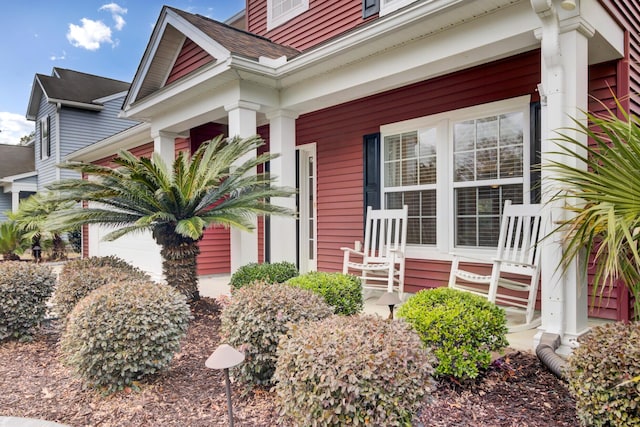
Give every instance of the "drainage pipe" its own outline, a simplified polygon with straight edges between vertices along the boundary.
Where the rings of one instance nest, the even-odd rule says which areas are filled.
[[[536,354],[539,359],[553,374],[562,379],[566,379],[564,371],[567,365],[567,361],[557,354],[556,353],[557,348],[560,346],[561,340],[560,335],[546,332],[542,334],[539,345],[536,348]]]

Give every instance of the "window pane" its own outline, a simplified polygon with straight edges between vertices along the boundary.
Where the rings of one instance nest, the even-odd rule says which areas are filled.
[[[436,131],[434,127],[420,132],[419,137],[418,151],[419,161],[419,184],[436,184]]]
[[[464,188],[456,190],[456,212],[458,216],[473,216],[477,213],[476,200],[476,188]]]
[[[500,178],[522,177],[523,173],[523,149],[522,144],[518,146],[510,146],[500,149]]]
[[[495,216],[493,217],[479,217],[479,233],[478,246],[483,247],[496,247],[498,241],[500,230],[500,216]]]
[[[401,170],[399,162],[390,162],[385,164],[385,186],[390,187],[400,186],[401,181],[400,178],[400,174]]]
[[[407,235],[407,244],[420,244],[421,237],[420,222],[420,218],[408,218]]]
[[[407,243],[412,244],[431,245],[436,244],[437,229],[436,228],[436,190],[424,190],[422,191],[413,191],[386,193],[385,203],[385,207],[389,209],[401,208],[404,204],[408,205],[408,218]]]
[[[485,118],[481,119],[478,119],[476,123],[477,129],[476,128],[477,136],[476,146],[478,149],[483,148],[494,147],[497,145],[498,135],[498,118],[494,116]]]
[[[437,244],[436,237],[436,221],[435,217],[433,218],[424,218],[422,221],[422,244],[433,245]]]
[[[419,192],[405,192],[404,195],[404,204],[408,205],[408,215],[411,217],[415,217],[420,216],[421,212],[421,205],[420,201],[421,193]]]
[[[410,132],[402,134],[402,158],[407,159],[415,158],[418,156],[417,152],[417,132]]]
[[[470,153],[454,154],[454,165],[455,169],[454,176],[454,180],[457,182],[474,181],[474,156],[473,152]]]
[[[524,120],[522,111],[521,112],[506,114],[500,116],[500,145],[502,146],[506,145],[523,144],[523,138]]]
[[[476,180],[490,179],[494,179],[498,177],[497,170],[497,165],[498,161],[497,156],[497,149],[485,149],[481,150],[478,150],[476,155],[477,157],[477,173]]]
[[[399,209],[403,207],[402,197],[402,193],[396,192],[392,193],[386,193],[385,207],[388,209]]]
[[[473,120],[469,121],[459,122],[454,124],[454,151],[457,152],[465,150],[470,150],[474,149],[475,141],[475,124]]]
[[[400,135],[391,135],[393,136],[388,136],[384,138],[385,151],[384,156],[384,161],[398,160],[400,157]]]
[[[402,180],[401,185],[406,186],[417,185],[417,159],[408,160],[402,161]]]
[[[476,218],[458,218],[457,224],[456,235],[456,246],[476,246]]]

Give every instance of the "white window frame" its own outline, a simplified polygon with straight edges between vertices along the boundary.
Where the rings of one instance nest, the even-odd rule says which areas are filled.
[[[523,183],[523,202],[528,204],[531,190],[530,175],[530,149],[532,141],[530,141],[530,95],[514,98],[470,107],[380,126],[382,146],[381,153],[385,151],[384,142],[386,136],[432,127],[436,127],[437,138],[436,157],[437,170],[436,175],[436,221],[438,233],[436,245],[407,245],[407,257],[418,259],[451,260],[453,252],[466,256],[487,258],[495,254],[495,249],[473,248],[455,248],[455,206],[454,189],[459,183],[454,183],[453,152],[453,125],[457,122],[506,113],[523,112],[523,178],[510,179],[512,183]],[[386,190],[384,180],[384,156],[381,156],[380,170],[382,175],[381,206],[384,206]],[[488,186],[493,180],[486,180]],[[393,187],[396,191],[402,187]],[[406,189],[413,190],[414,186]]]
[[[274,9],[277,4],[284,0],[267,0],[267,31],[269,31],[276,27],[281,25],[295,17],[301,14],[309,9],[309,0],[300,0],[300,3],[292,7],[287,11],[284,12],[279,15],[274,15]]]
[[[50,116],[46,116],[41,118],[39,122],[39,134],[40,156],[41,160],[45,160],[49,158],[51,154],[51,129]],[[46,137],[44,134],[44,130],[46,127]]]
[[[416,1],[417,0],[380,0],[380,7],[379,16],[383,16],[401,8]]]

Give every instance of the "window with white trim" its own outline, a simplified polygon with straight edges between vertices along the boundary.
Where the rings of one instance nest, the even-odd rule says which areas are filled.
[[[407,5],[416,1],[417,0],[381,0],[379,15],[382,16],[386,14],[390,13]]]
[[[40,119],[40,159],[46,159],[50,156],[51,152],[50,131],[50,120],[49,115]]]
[[[299,15],[309,9],[309,0],[267,0],[267,31],[268,31],[282,24]]]
[[[436,254],[460,249],[472,251],[495,247],[498,238],[502,206],[507,199],[518,205],[529,200],[530,183],[529,136],[529,96],[477,106],[382,126],[382,201],[385,208],[398,208],[405,204],[409,206],[407,241],[412,257],[432,257]]]

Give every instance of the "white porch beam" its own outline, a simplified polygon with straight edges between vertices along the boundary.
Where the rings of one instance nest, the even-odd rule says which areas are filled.
[[[551,0],[530,0],[542,23],[541,39],[542,55],[542,82],[541,86],[542,108],[542,201],[550,211],[551,227],[557,226],[559,222],[567,219],[567,213],[559,201],[548,203],[559,188],[544,166],[551,161],[557,161],[577,167],[585,168],[573,157],[556,154],[559,150],[554,140],[560,131],[586,144],[586,137],[569,129],[576,126],[571,119],[586,120],[583,113],[588,107],[588,38],[594,34],[588,26],[574,26],[561,33],[557,12]],[[563,252],[562,237],[557,233],[550,238],[544,240],[542,250],[542,323],[539,332],[534,339],[534,347],[539,341],[542,333],[547,332],[560,335],[562,341],[557,353],[568,354],[575,344],[575,340],[587,330],[587,277],[582,272],[580,259],[574,259],[567,266],[559,267]],[[572,150],[577,148],[569,145]]]
[[[260,108],[259,104],[243,101],[239,101],[232,104],[225,105],[225,109],[228,113],[229,137],[237,136],[244,138],[252,136],[257,133],[257,112]],[[258,249],[257,220],[254,220],[254,232],[247,232],[232,228],[230,232],[231,238],[231,273],[235,272],[241,266],[258,260]],[[256,151],[254,150],[237,161],[241,164],[248,159],[256,156]]]
[[[270,163],[270,173],[276,177],[274,184],[278,186],[295,188],[296,180],[295,174],[296,168],[295,147],[296,143],[295,132],[295,120],[299,115],[293,111],[279,110],[266,114],[270,124],[270,152],[279,153],[280,157],[273,159]],[[288,261],[296,264],[296,221],[294,217],[272,216],[270,220],[271,230],[270,253],[272,262]],[[272,204],[289,208],[295,212],[295,200],[292,196],[287,198],[279,197],[271,200]]]
[[[11,192],[12,196],[12,212],[14,213],[18,211],[20,199],[19,194],[20,196],[20,192],[19,190],[17,191],[15,190]]]

